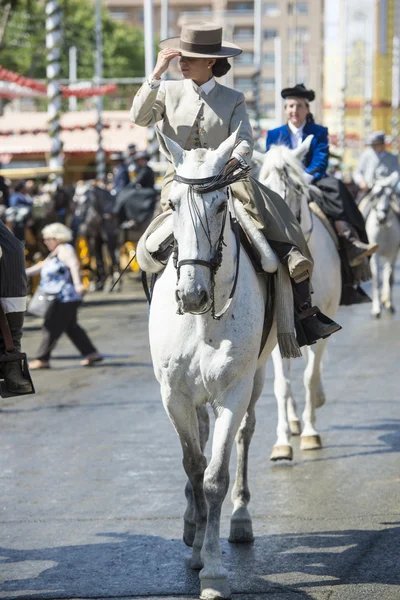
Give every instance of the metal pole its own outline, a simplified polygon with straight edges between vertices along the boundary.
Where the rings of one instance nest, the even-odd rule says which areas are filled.
[[[254,42],[253,51],[254,59],[253,89],[254,107],[254,116],[256,123],[256,132],[259,127],[259,123],[261,116],[261,86],[262,64],[262,0],[254,0]]]
[[[394,36],[393,41],[392,75],[392,143],[393,151],[397,156],[399,153],[399,114],[400,92],[400,41],[398,36]]]
[[[69,48],[69,84],[76,83],[77,79],[77,47],[73,46]],[[69,111],[77,111],[77,98],[73,96],[69,98]]]
[[[153,0],[144,0],[144,20],[145,64],[145,73],[146,77],[150,76],[154,68],[154,36],[153,13]]]
[[[275,78],[275,117],[276,125],[279,126],[281,125],[282,115],[282,100],[281,96],[282,84],[282,42],[281,37],[274,37],[274,48],[275,62],[274,66]]]
[[[341,46],[341,93],[339,110],[340,114],[339,147],[344,154],[345,146],[346,120],[346,87],[347,69],[346,65],[347,53],[347,15],[348,17],[347,8],[347,0],[342,0],[341,5],[341,12],[342,18],[341,29],[342,33]]]
[[[96,46],[95,77],[94,79],[97,86],[102,85],[103,71],[103,59],[102,26],[102,0],[96,0],[95,9],[95,24]],[[102,144],[102,131],[103,127],[102,122],[103,98],[100,94],[96,99],[97,111],[97,121],[96,128],[98,136],[98,142],[96,156],[96,177],[98,181],[105,181],[106,177],[106,172],[105,155]]]
[[[60,66],[62,35],[61,30],[62,12],[57,0],[48,0],[45,7],[46,17],[46,38],[47,60],[46,74],[48,83],[47,88],[48,105],[49,127],[49,135],[51,139],[51,145],[49,165],[51,169],[58,169],[63,167],[63,156],[62,151],[63,145],[60,137],[61,129],[60,123],[61,109],[60,71],[61,65]],[[58,183],[62,183],[62,175],[54,175],[49,178]]]
[[[372,130],[372,126],[373,110],[372,106],[373,98],[373,66],[374,50],[372,40],[372,34],[371,27],[367,27],[368,22],[367,15],[364,15],[365,19],[365,35],[364,39],[365,47],[365,84],[364,95],[365,99],[364,110],[364,134],[365,142],[367,141],[368,137]]]
[[[168,38],[169,32],[169,27],[168,22],[169,24],[168,9],[168,0],[161,0],[161,11],[160,34],[160,39],[162,40]]]

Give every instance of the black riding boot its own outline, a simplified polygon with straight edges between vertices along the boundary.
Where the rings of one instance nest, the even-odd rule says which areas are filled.
[[[15,360],[2,363],[2,373],[7,389],[14,394],[25,394],[33,392],[32,384],[29,378],[27,378],[23,371],[22,367],[21,360]],[[16,353],[21,351],[21,346],[22,330],[24,318],[24,312],[7,313],[6,315]],[[3,347],[3,352],[5,351],[5,347]]]
[[[292,284],[295,310],[295,321],[297,341],[299,346],[310,345],[315,343],[320,339],[324,339],[343,328],[321,312],[317,307],[312,305],[309,280],[302,281],[301,283],[297,283],[292,280]]]

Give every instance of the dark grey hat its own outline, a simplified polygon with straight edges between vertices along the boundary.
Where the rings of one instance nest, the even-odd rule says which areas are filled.
[[[281,92],[281,97],[285,99],[290,98],[304,98],[312,102],[315,98],[315,93],[313,90],[309,90],[305,87],[303,83],[300,84],[296,84],[293,88],[284,88]]]
[[[367,142],[368,145],[380,144],[384,144],[385,142],[385,132],[383,131],[376,131],[371,133],[368,137]]]
[[[150,156],[146,151],[138,151],[134,156],[134,160],[145,159],[150,160],[151,157]]]

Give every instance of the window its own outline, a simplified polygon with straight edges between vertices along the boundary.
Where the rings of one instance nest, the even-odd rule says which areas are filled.
[[[277,30],[275,29],[265,29],[264,32],[264,39],[272,39],[276,37],[277,35]]]
[[[301,16],[308,15],[308,3],[306,2],[296,2],[296,1],[293,3],[289,3],[288,8],[289,14]]]
[[[127,11],[119,8],[109,8],[112,19],[121,21],[125,21],[128,17],[128,15]]]
[[[253,2],[229,2],[227,7],[228,11],[233,11],[236,13],[252,11],[254,10],[254,6]]]
[[[266,52],[263,56],[263,63],[269,65],[274,65],[275,61],[275,54],[271,52],[267,53]]]
[[[239,41],[242,40],[242,41],[247,40],[253,40],[254,34],[253,28],[251,27],[236,27],[234,31],[234,35],[235,39]]]
[[[238,90],[243,92],[252,90],[253,85],[252,84],[252,79],[248,77],[236,77],[234,80],[234,88]]]
[[[264,15],[272,17],[277,16],[279,16],[280,12],[278,5],[274,2],[266,2],[264,5]]]
[[[243,51],[235,60],[235,64],[248,65],[253,63],[254,59],[254,57],[253,52],[247,51]]]
[[[275,78],[264,78],[263,81],[263,88],[267,91],[274,91],[275,87]]]
[[[288,36],[289,40],[294,40],[302,42],[306,42],[310,41],[309,29],[306,27],[299,27],[295,29],[292,29],[294,28],[289,29]]]

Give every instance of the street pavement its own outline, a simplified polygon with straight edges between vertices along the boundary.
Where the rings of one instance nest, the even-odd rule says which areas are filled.
[[[185,482],[179,442],[162,406],[158,387],[153,374],[147,336],[147,306],[138,283],[126,281],[123,294],[89,294],[81,311],[81,321],[106,358],[102,364],[85,370],[79,364],[79,356],[66,337],[55,350],[51,371],[34,372],[37,395],[0,400],[0,536],[0,599],[168,598],[198,598],[199,575],[187,566],[191,551],[181,542]],[[235,600],[343,600],[400,600],[400,394],[399,359],[400,316],[383,315],[380,321],[370,319],[368,304],[339,310],[338,320],[344,329],[330,340],[327,348],[324,377],[328,403],[317,412],[317,425],[325,447],[321,451],[301,452],[295,438],[293,463],[273,464],[268,459],[275,438],[276,414],[271,365],[257,411],[257,425],[250,452],[251,511],[256,539],[253,545],[231,545],[227,542],[231,504],[228,496],[224,504],[221,532],[223,557]],[[25,351],[33,358],[40,338],[40,319],[27,318],[24,340]],[[296,395],[300,409],[303,405],[302,359],[293,362]],[[400,289],[396,286],[395,298],[400,311]],[[232,481],[235,467],[235,453],[231,462]]]

